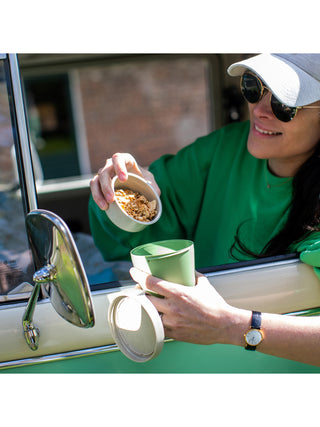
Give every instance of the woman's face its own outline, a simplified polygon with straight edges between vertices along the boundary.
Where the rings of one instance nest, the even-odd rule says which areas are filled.
[[[250,131],[247,144],[248,150],[254,157],[262,159],[269,159],[268,164],[270,169],[275,175],[282,176],[293,176],[299,168],[313,153],[320,139],[320,109],[300,109],[294,118],[289,122],[282,122],[275,117],[272,111],[270,102],[271,98],[271,93],[267,92],[257,104],[248,104],[249,108],[250,122]],[[316,106],[320,106],[320,100],[312,105]]]

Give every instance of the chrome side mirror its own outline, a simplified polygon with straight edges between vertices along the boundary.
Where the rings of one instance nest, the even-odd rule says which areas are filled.
[[[94,326],[94,314],[89,285],[85,271],[79,254],[69,228],[62,219],[52,212],[40,209],[31,211],[26,218],[27,233],[35,264],[37,270],[33,276],[34,288],[30,298],[22,321],[25,338],[29,347],[33,350],[37,350],[39,343],[40,331],[33,323],[33,315],[41,287],[50,298],[51,302],[57,313],[69,322],[77,326],[87,328]]]

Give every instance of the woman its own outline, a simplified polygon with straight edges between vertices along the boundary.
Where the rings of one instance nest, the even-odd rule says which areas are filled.
[[[319,204],[320,182],[320,55],[294,54],[278,55],[259,55],[231,66],[228,70],[230,75],[241,76],[242,93],[248,102],[250,122],[231,125],[198,140],[175,155],[164,156],[152,164],[148,171],[140,168],[130,154],[115,154],[91,181],[92,198],[89,209],[92,232],[97,245],[106,259],[126,258],[131,248],[145,242],[171,238],[189,238],[195,242],[196,268],[264,256],[274,255],[297,251],[303,261],[313,265],[320,278],[320,208]],[[202,344],[227,343],[310,364],[320,365],[320,346],[316,344],[320,334],[320,318],[300,318],[253,312],[232,307],[225,302],[203,276],[198,275],[197,287],[191,288],[165,282],[132,268],[131,273],[134,280],[166,298],[149,297],[161,314],[166,336],[179,340]],[[103,212],[114,199],[110,183],[114,174],[125,182],[127,171],[138,173],[148,179],[161,193],[164,213],[158,223],[140,233],[129,234],[115,229]],[[250,328],[254,330],[244,339],[244,335]]]

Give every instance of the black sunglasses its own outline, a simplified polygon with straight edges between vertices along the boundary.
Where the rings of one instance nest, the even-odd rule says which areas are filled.
[[[240,84],[242,93],[245,99],[250,103],[256,103],[260,101],[266,89],[268,92],[269,90],[256,75],[246,72],[242,75]],[[296,116],[298,109],[307,109],[320,108],[320,106],[312,106],[290,107],[282,103],[272,94],[271,99],[271,105],[272,111],[276,118],[283,122],[289,122]]]

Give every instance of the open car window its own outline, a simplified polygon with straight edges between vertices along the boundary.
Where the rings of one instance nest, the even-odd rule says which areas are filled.
[[[94,243],[91,235],[88,218],[89,181],[107,157],[117,150],[135,152],[141,164],[146,166],[162,154],[178,151],[182,146],[192,142],[197,136],[210,132],[215,120],[211,113],[210,98],[210,73],[212,61],[216,72],[217,58],[184,56],[148,55],[126,56],[122,58],[103,55],[98,56],[86,55],[81,56],[71,55],[19,55],[19,61],[29,129],[29,135],[38,153],[42,169],[43,181],[39,181],[37,187],[38,208],[54,212],[64,219],[72,232],[86,271],[90,285],[105,284],[116,281],[130,279],[129,270],[131,262],[105,262]]]
[[[72,55],[60,57],[41,55],[34,57],[19,55],[19,61],[25,109],[11,114],[25,119],[28,124],[28,136],[16,142],[17,156],[14,147],[14,139],[20,131],[14,119],[10,121],[10,90],[4,64],[2,72],[3,115],[6,119],[6,131],[1,135],[9,134],[10,146],[7,156],[10,160],[11,168],[7,173],[12,175],[13,185],[6,188],[6,208],[13,199],[20,206],[14,209],[15,219],[10,212],[6,214],[13,227],[6,227],[7,232],[15,231],[15,237],[24,240],[22,248],[9,239],[16,252],[15,259],[7,259],[9,264],[15,266],[19,257],[19,271],[28,274],[6,288],[5,295],[12,291],[16,294],[16,285],[24,287],[26,282],[31,282],[32,260],[29,253],[23,216],[34,207],[54,212],[66,222],[72,233],[81,256],[90,285],[110,287],[114,282],[130,279],[129,270],[131,263],[122,261],[112,262],[105,261],[93,242],[88,222],[89,181],[105,157],[116,150],[120,140],[122,149],[127,151],[138,150],[142,164],[147,165],[157,157],[171,151],[175,152],[180,148],[181,140],[186,145],[198,136],[209,132],[231,118],[217,119],[221,113],[220,103],[223,93],[224,82],[219,81],[221,62],[217,55],[212,55],[196,57],[185,55],[175,57],[146,55],[142,57],[113,58],[105,57],[93,58],[89,54],[77,59]],[[31,161],[27,158],[32,154],[33,162],[33,177],[28,177],[24,170],[20,171],[21,192],[15,166],[15,158],[23,157],[19,151],[29,150],[22,168],[26,168]],[[78,173],[68,169],[68,146],[76,145],[81,174],[70,176]],[[185,105],[189,108],[179,108],[173,126],[171,122],[176,105]],[[238,110],[238,99],[224,110],[229,111]],[[142,105],[137,109],[128,99],[139,99]],[[57,82],[64,80],[62,96],[57,88]],[[30,202],[31,193],[35,194],[36,201]],[[149,82],[147,94],[143,83]],[[20,75],[12,77],[20,83]],[[123,81],[131,81],[129,86],[123,85]],[[141,123],[136,130],[132,123]],[[213,102],[213,91],[218,100]],[[19,228],[13,223],[19,219]],[[38,66],[40,59],[44,61],[42,66]],[[233,119],[240,119],[238,112]],[[219,88],[212,86],[213,80]],[[54,68],[51,61],[57,61]],[[147,130],[144,123],[150,123]],[[152,141],[152,148],[146,142]],[[37,195],[33,181],[36,181]],[[149,114],[155,109],[157,114]],[[28,180],[33,182],[28,188]],[[66,144],[66,131],[69,136]],[[145,134],[146,140],[140,138]],[[159,87],[167,89],[159,91]]]

